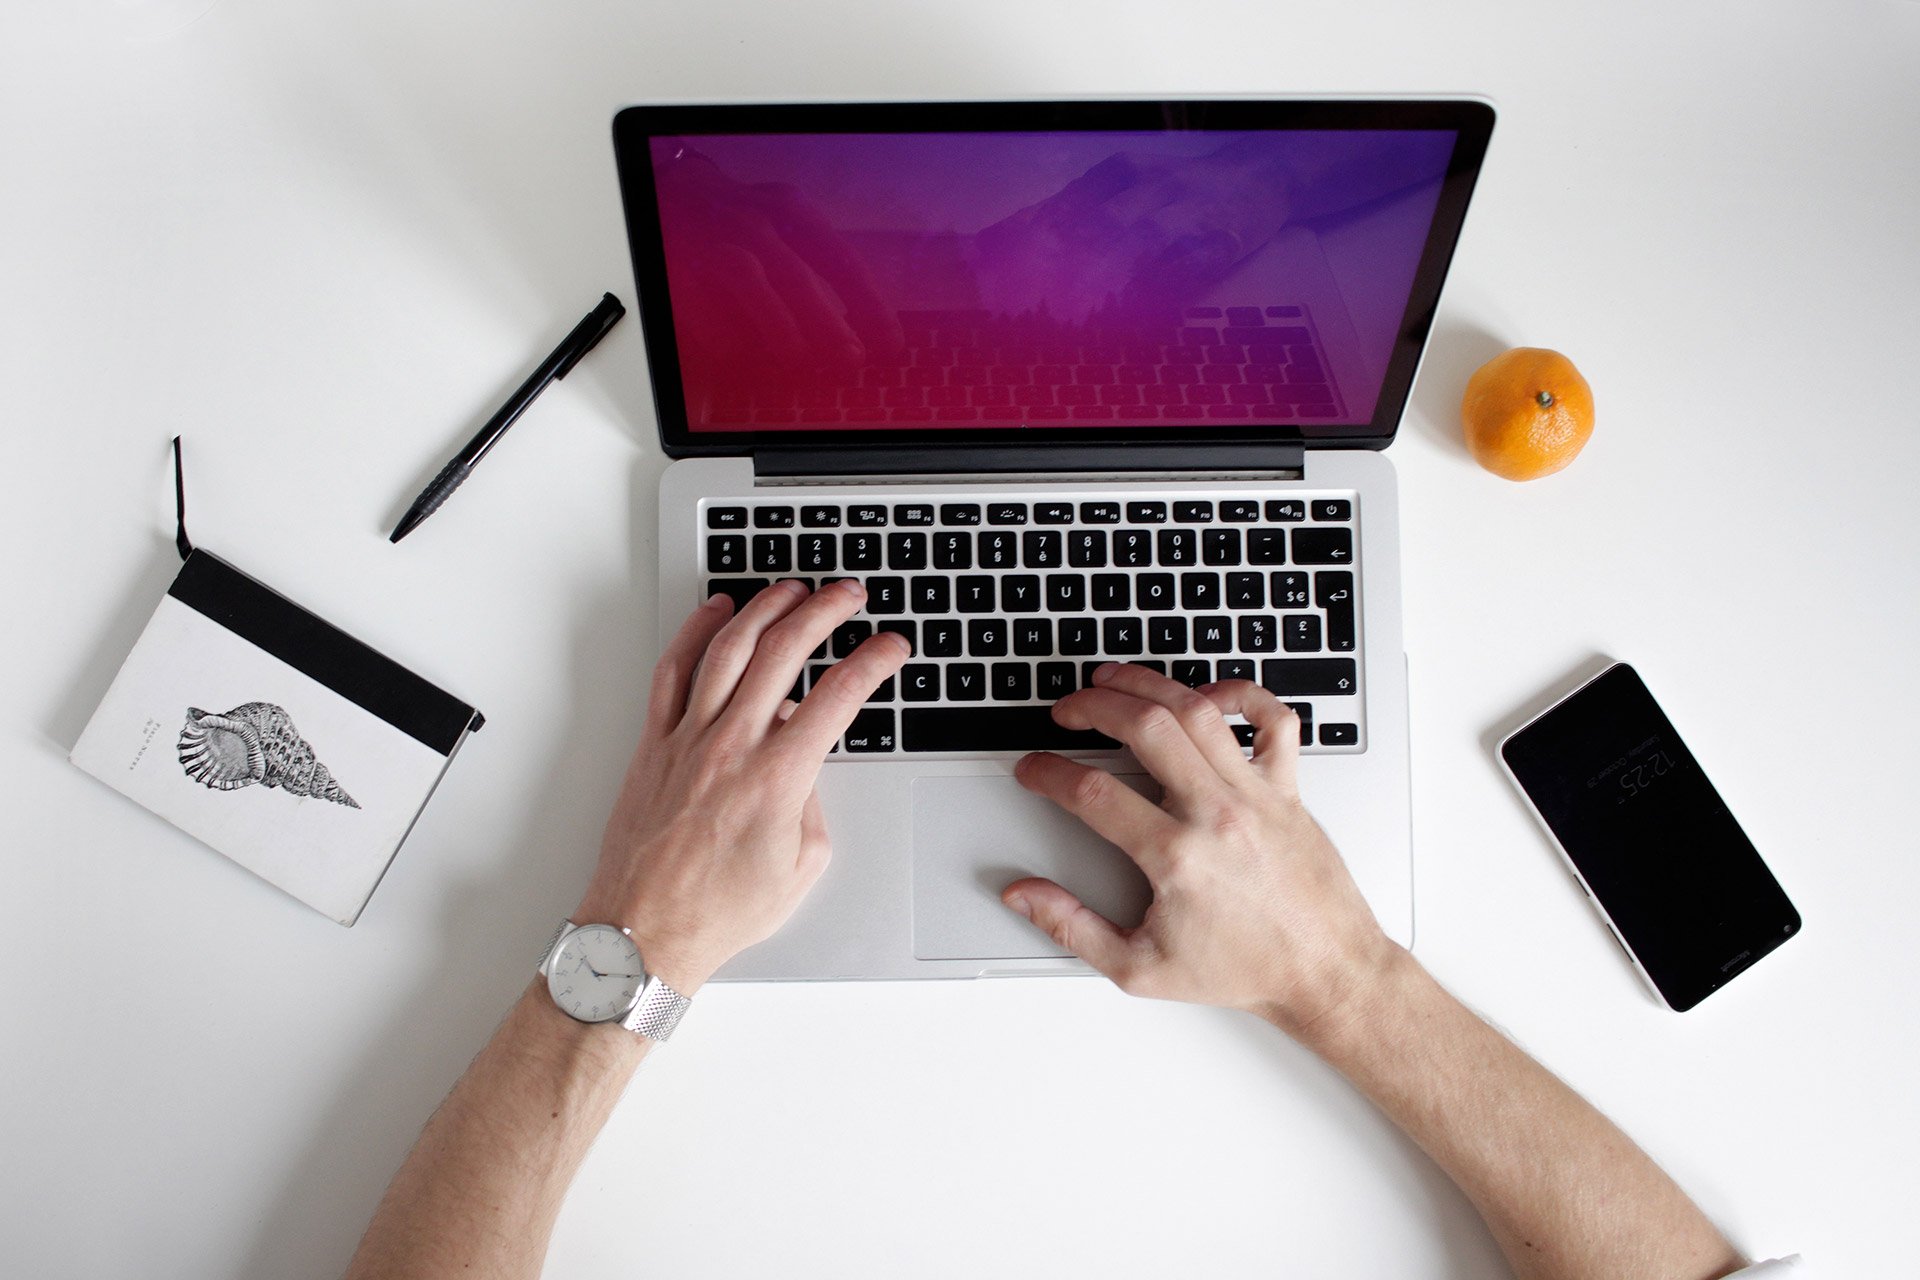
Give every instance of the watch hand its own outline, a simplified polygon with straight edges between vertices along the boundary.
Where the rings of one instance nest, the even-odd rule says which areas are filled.
[[[608,976],[594,969],[590,962],[582,955],[580,963],[591,973],[597,978]]]

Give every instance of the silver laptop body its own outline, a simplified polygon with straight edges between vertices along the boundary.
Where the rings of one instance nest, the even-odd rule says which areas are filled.
[[[629,107],[614,128],[668,468],[659,489],[660,625],[663,639],[716,588],[742,596],[778,577],[862,577],[870,597],[845,646],[873,625],[906,630],[917,651],[828,759],[818,782],[834,846],[833,864],[784,930],[722,971],[731,980],[966,977],[1088,972],[998,900],[1012,879],[1046,875],[1122,925],[1138,922],[1150,895],[1131,860],[1010,776],[1024,750],[1042,747],[1110,769],[1149,795],[1156,787],[1127,753],[1049,730],[1045,707],[1105,659],[1154,663],[1177,679],[1256,678],[1298,708],[1307,724],[1300,785],[1390,936],[1410,945],[1414,913],[1397,491],[1383,448],[1397,427],[1492,121],[1481,102],[1207,102]],[[796,332],[748,309],[768,294],[735,283],[757,258],[762,280],[790,289],[804,265],[810,301],[866,316],[864,359],[802,354],[770,374],[752,356]],[[837,635],[802,675],[796,693],[842,649]],[[1087,270],[1054,269],[1089,242]]]

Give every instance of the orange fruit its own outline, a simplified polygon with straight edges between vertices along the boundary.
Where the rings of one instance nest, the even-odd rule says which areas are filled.
[[[1594,427],[1594,407],[1590,386],[1567,357],[1549,349],[1513,348],[1492,359],[1474,373],[1467,384],[1461,408],[1466,444],[1473,457],[1486,469],[1509,480],[1529,480],[1549,475],[1566,467],[1587,443]]]

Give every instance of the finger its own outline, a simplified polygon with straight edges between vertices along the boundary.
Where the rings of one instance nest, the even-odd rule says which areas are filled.
[[[729,710],[737,709],[739,714],[763,721],[794,686],[809,656],[830,638],[834,630],[859,610],[866,597],[864,588],[856,579],[841,579],[820,590],[768,628],[761,636],[731,698]]]
[[[644,732],[651,737],[660,737],[671,731],[684,715],[688,693],[702,654],[731,616],[732,598],[717,592],[690,615],[664,649],[654,668]]]
[[[846,730],[865,703],[884,681],[896,675],[912,652],[907,639],[894,632],[881,632],[862,642],[851,654],[832,665],[815,683],[779,735],[796,752],[818,764]]]
[[[1002,901],[1013,911],[1028,918],[1060,945],[1117,983],[1127,975],[1131,951],[1127,935],[1111,922],[1081,903],[1073,894],[1048,879],[1030,878],[1014,882],[1002,891]]]
[[[1172,796],[1183,796],[1218,781],[1218,776],[1177,717],[1163,705],[1135,695],[1096,685],[1063,697],[1054,706],[1053,719],[1063,727],[1078,730],[1093,729],[1126,745]]]
[[[1045,796],[1125,852],[1150,873],[1159,867],[1159,851],[1178,826],[1169,814],[1105,770],[1076,763],[1049,752],[1035,752],[1020,759],[1015,765],[1015,777],[1026,790]]]
[[[1225,714],[1242,714],[1255,729],[1251,763],[1261,775],[1291,791],[1296,788],[1299,751],[1300,718],[1291,707],[1262,686],[1249,681],[1227,681],[1205,686],[1198,692],[1210,699]]]
[[[1145,667],[1131,664],[1104,664],[1093,673],[1095,685],[1163,706],[1177,718],[1191,742],[1216,771],[1229,778],[1243,774],[1247,763],[1220,707],[1211,699],[1189,687]]]
[[[688,697],[684,719],[704,724],[712,722],[726,708],[765,631],[800,604],[807,593],[805,584],[789,580],[764,588],[718,631],[705,651]]]

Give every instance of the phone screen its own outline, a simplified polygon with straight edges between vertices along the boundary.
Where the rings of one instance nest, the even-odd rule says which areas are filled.
[[[1501,750],[1508,766],[1637,960],[1672,1009],[1688,1010],[1800,930],[1800,916],[1674,728],[1631,666],[1619,663],[1507,740]]]

